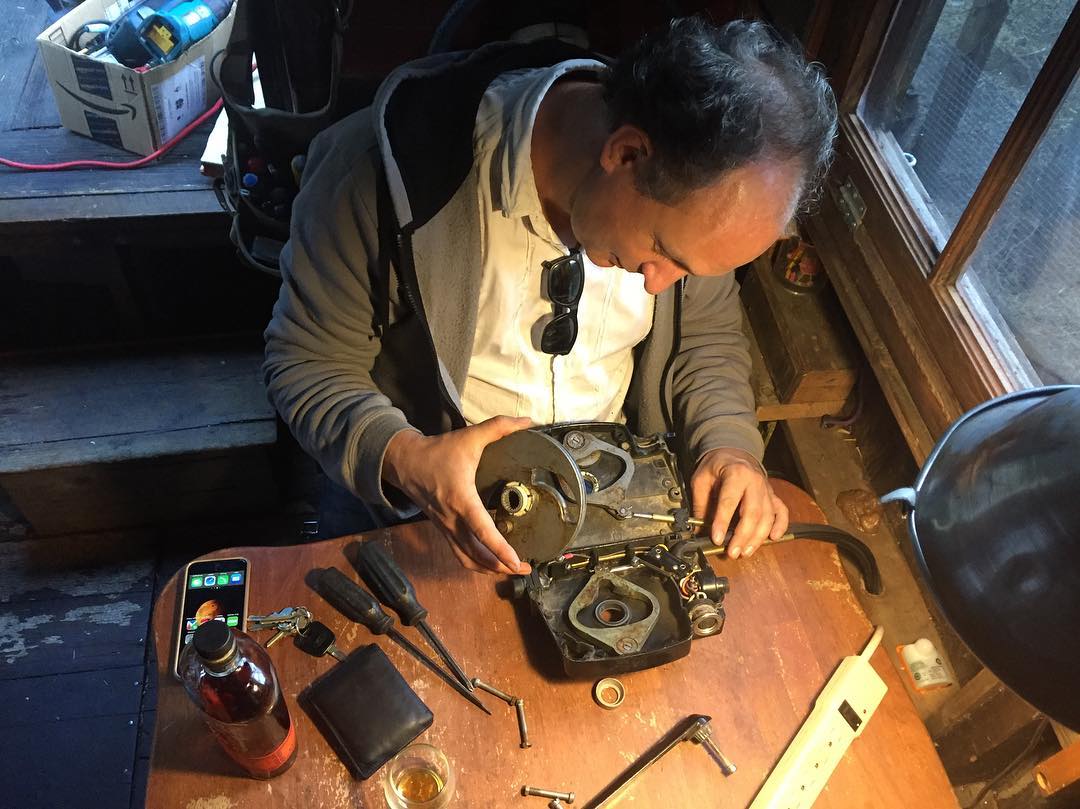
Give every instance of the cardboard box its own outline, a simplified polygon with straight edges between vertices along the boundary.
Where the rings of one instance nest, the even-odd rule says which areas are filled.
[[[194,44],[175,61],[141,72],[118,63],[81,55],[69,49],[66,44],[84,23],[97,20],[113,21],[134,5],[126,0],[86,0],[39,35],[37,41],[63,126],[74,132],[144,156],[150,154],[174,136],[217,100],[219,94],[210,77],[211,57],[226,46],[231,30],[235,8],[210,34]]]

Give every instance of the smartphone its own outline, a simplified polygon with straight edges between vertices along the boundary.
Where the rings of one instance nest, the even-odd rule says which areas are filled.
[[[196,627],[207,621],[220,620],[240,631],[246,630],[250,568],[248,560],[244,558],[227,558],[192,562],[186,567],[182,584],[182,592],[176,636],[172,659],[172,670],[175,677],[180,680],[178,664],[181,653],[187,644],[191,642]]]

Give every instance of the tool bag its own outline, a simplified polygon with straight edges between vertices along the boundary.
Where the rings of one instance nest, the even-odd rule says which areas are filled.
[[[279,255],[288,238],[291,212],[309,144],[318,133],[342,117],[370,104],[378,84],[342,81],[343,38],[352,9],[351,0],[256,0],[238,0],[229,45],[214,59],[211,74],[219,87],[229,122],[229,140],[222,182],[218,185],[219,199],[232,218],[231,238],[244,262],[265,272],[280,276]],[[508,70],[549,65],[565,59],[598,55],[552,37],[525,43],[500,42],[448,55],[455,67],[439,80],[446,92],[429,105],[415,111],[416,116],[440,120],[444,129],[456,135],[421,144],[426,153],[436,147],[445,158],[439,177],[425,177],[424,185],[434,187],[433,207],[436,211],[456,190],[457,182],[441,182],[471,159],[472,125],[481,94],[497,75]],[[380,276],[373,288],[388,289],[391,265],[396,266],[398,226],[383,177],[378,178],[379,266],[371,269]],[[255,109],[251,57],[255,56],[265,107]],[[436,116],[431,110],[448,107]]]
[[[229,122],[229,134],[223,176],[216,186],[220,203],[232,217],[230,237],[243,260],[256,269],[279,275],[278,256],[288,237],[292,201],[297,193],[307,147],[314,136],[339,118],[338,103],[343,35],[352,9],[352,0],[237,0],[234,21],[228,46],[214,58],[211,74],[220,91]],[[253,79],[253,57],[265,106],[256,109]]]

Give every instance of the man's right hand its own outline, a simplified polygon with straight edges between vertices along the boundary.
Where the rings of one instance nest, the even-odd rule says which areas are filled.
[[[426,436],[418,432],[404,431],[395,435],[387,445],[383,463],[383,478],[406,494],[436,525],[449,540],[452,549],[464,567],[473,570],[513,574],[528,574],[530,567],[521,562],[517,554],[496,528],[476,489],[475,477],[480,458],[487,445],[509,434],[532,426],[531,419],[497,416],[472,426],[435,436]]]

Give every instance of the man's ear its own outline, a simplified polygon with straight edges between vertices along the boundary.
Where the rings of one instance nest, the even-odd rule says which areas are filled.
[[[632,170],[637,162],[647,158],[652,154],[651,139],[641,128],[628,124],[624,124],[615,129],[606,139],[602,148],[600,156],[601,168],[607,173],[613,173],[619,170]]]

